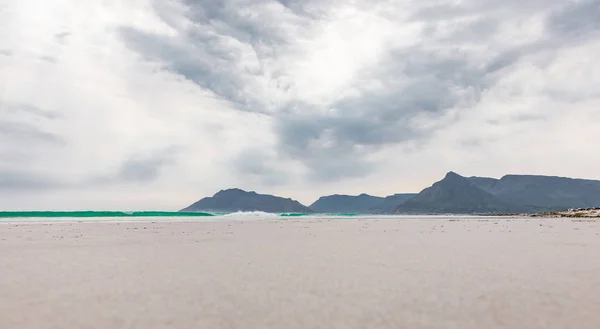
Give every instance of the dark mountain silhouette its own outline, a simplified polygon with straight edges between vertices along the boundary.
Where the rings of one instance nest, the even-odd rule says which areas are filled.
[[[385,198],[373,196],[366,194],[361,194],[357,196],[345,195],[332,195],[320,197],[320,198],[308,207],[316,213],[367,213],[373,207],[379,204],[385,200]]]
[[[187,207],[181,210],[184,212],[226,212],[249,211],[261,211],[271,213],[312,213],[312,210],[298,202],[289,198],[283,198],[271,195],[259,194],[253,191],[250,192],[239,189],[228,189],[226,190],[221,190],[212,197],[206,197]]]
[[[522,206],[507,204],[493,195],[480,188],[468,179],[453,172],[449,172],[441,181],[435,183],[430,187],[425,189],[415,196],[409,199],[403,204],[397,207],[394,212],[396,213],[419,214],[435,214],[452,213],[457,214],[488,213],[502,213],[511,212],[517,209],[520,211],[524,210]]]
[[[397,194],[384,198],[363,194],[357,196],[341,195],[333,195],[321,197],[308,208],[294,200],[235,189],[223,190],[211,197],[205,198],[182,210],[183,211],[231,212],[239,211],[260,211],[276,213],[294,212],[299,213],[367,213],[444,214],[488,214],[533,213],[552,211],[561,211],[569,209],[600,207],[600,181],[548,176],[524,175],[507,175],[499,179],[483,177],[464,177],[450,171],[442,180],[425,189],[418,194]]]
[[[528,205],[540,208],[546,211],[565,210],[569,208],[591,208],[600,206],[600,181],[549,176],[529,175],[506,175],[500,179],[473,177],[469,178],[470,181],[483,190],[497,197],[507,203],[516,204]]]
[[[405,193],[403,194],[397,194],[391,195],[387,197],[382,201],[378,204],[371,208],[370,208],[368,212],[378,214],[382,214],[393,213],[396,208],[404,203],[411,198],[417,195],[416,193]]]

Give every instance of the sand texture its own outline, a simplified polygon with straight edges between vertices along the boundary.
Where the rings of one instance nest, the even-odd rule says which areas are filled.
[[[456,329],[513,328],[599,329],[600,322],[600,222],[564,219],[522,218],[489,218],[484,220],[416,219],[387,220],[379,219],[325,220],[315,219],[246,221],[230,220],[194,222],[169,221],[121,222],[0,223],[0,328],[99,328],[244,328],[342,328],[452,328]]]

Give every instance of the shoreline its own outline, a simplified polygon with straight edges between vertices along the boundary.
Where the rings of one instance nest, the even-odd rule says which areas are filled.
[[[600,219],[600,208],[594,207],[596,208],[586,208],[572,209],[565,211],[545,212],[538,214],[533,215],[532,217],[548,217],[553,218],[557,217],[562,218],[582,218],[595,219],[593,218]]]

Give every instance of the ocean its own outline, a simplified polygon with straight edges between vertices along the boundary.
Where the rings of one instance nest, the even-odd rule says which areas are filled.
[[[249,212],[233,212],[229,213],[223,212],[219,213],[203,212],[179,212],[157,211],[133,211],[129,212],[125,211],[0,211],[0,218],[116,218],[129,217],[133,218],[140,217],[183,217],[187,218],[192,217],[221,217],[238,216],[261,217],[295,217],[318,216],[333,216],[352,217],[357,214],[316,214],[294,213],[282,213],[276,214],[257,211]]]
[[[370,214],[338,213],[315,214],[295,213],[268,213],[259,211],[243,212],[232,212],[228,213],[222,212],[178,212],[156,211],[41,211],[0,211],[0,223],[13,223],[17,222],[26,223],[77,222],[127,222],[158,221],[162,222],[171,221],[215,221],[226,220],[233,221],[280,220],[304,219],[309,220],[348,220],[352,219],[359,220],[368,219],[387,220],[493,220],[499,218],[492,216],[448,215],[392,215]]]

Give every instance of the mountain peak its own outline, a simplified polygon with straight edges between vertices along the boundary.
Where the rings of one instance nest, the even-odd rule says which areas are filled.
[[[217,197],[227,195],[237,195],[246,194],[247,192],[247,191],[237,188],[231,188],[229,189],[223,189],[214,194],[213,197]]]
[[[423,190],[416,196],[408,200],[403,204],[396,208],[395,212],[406,213],[486,213],[503,211],[505,208],[501,201],[497,200],[490,194],[479,188],[473,184],[468,179],[453,172],[449,172],[442,180],[435,183],[430,187]]]
[[[461,186],[466,187],[472,185],[472,184],[469,179],[458,174],[454,172],[451,171],[447,173],[443,179],[435,183],[434,186],[438,186],[441,185],[449,187],[450,186]]]
[[[460,178],[464,178],[464,177],[452,171],[448,172],[445,176],[444,179]]]
[[[228,188],[230,189],[225,189],[221,190],[214,195],[214,196],[231,195],[237,195],[252,194],[256,194],[256,192],[252,191],[248,191],[238,188]]]

